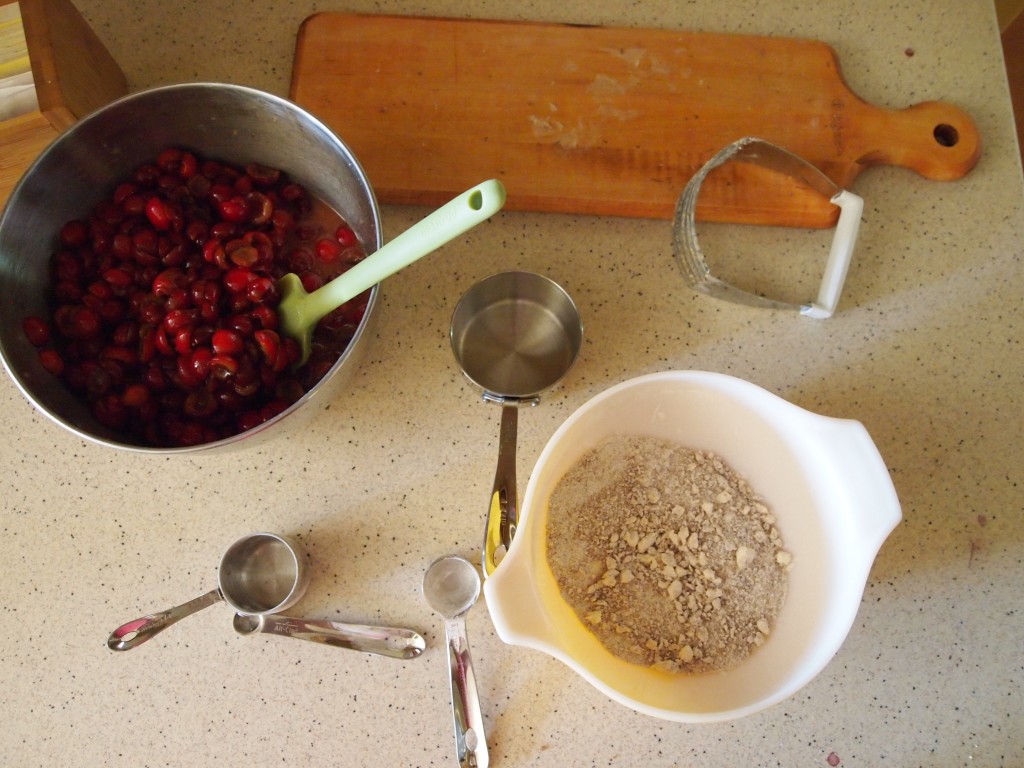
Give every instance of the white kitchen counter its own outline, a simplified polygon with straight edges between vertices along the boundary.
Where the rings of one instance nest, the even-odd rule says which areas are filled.
[[[473,281],[506,267],[540,271],[564,285],[579,304],[587,329],[582,354],[564,383],[520,417],[520,489],[546,440],[569,413],[605,387],[639,374],[668,369],[715,370],[748,379],[811,411],[863,421],[891,470],[905,518],[881,549],[850,637],[823,673],[794,697],[752,718],[693,727],[651,719],[615,704],[560,663],[542,654],[500,643],[481,600],[468,617],[493,766],[1024,766],[1024,477],[1020,449],[1024,384],[1024,189],[994,11],[987,2],[868,0],[858,3],[769,0],[753,3],[510,2],[279,2],[75,0],[136,89],[177,81],[226,79],[287,95],[295,35],[302,20],[317,9],[645,26],[816,38],[835,47],[852,90],[873,104],[894,109],[933,98],[954,103],[973,116],[981,132],[984,156],[963,180],[940,184],[894,168],[868,169],[851,188],[866,200],[860,236],[837,316],[825,321],[724,303],[690,292],[672,258],[669,222],[507,212],[385,282],[380,323],[348,396],[338,398],[308,430],[232,455],[168,459],[120,453],[83,443],[34,411],[6,375],[0,382],[6,435],[1,446],[0,764],[11,766],[448,766],[454,763],[442,627],[419,595],[423,570],[437,556],[455,551],[477,559],[496,455],[499,409],[483,404],[452,359],[446,334],[453,306]],[[313,557],[313,581],[296,614],[357,622],[406,624],[424,632],[429,646],[422,658],[406,663],[266,636],[238,637],[224,605],[205,610],[130,653],[108,652],[106,635],[126,620],[185,601],[214,587],[219,556],[235,537],[254,528],[297,534]],[[723,227],[714,236],[746,253],[778,254],[828,241],[831,233]],[[424,214],[422,209],[386,207],[383,233],[390,239]]]

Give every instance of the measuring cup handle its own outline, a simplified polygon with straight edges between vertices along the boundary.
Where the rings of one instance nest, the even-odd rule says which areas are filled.
[[[464,617],[446,619],[445,624],[454,726],[457,759],[461,768],[488,768],[489,757],[477,684],[471,658]]]
[[[219,589],[215,589],[203,595],[176,607],[136,619],[115,629],[108,638],[107,644],[110,649],[116,651],[127,651],[147,641],[173,624],[190,615],[223,599]]]
[[[515,533],[518,515],[517,507],[516,460],[518,409],[516,404],[504,404],[502,410],[497,466],[485,528],[485,537],[482,564],[484,576],[489,576],[497,566],[499,556],[507,553]]]

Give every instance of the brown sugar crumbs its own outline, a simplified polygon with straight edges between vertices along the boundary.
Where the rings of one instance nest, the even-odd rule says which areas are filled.
[[[643,435],[612,437],[582,457],[559,482],[550,499],[547,526],[547,558],[563,596],[583,622],[611,653],[629,662],[675,672],[702,672],[729,669],[743,660],[770,635],[786,594],[791,556],[785,549],[773,516],[761,498],[719,456]]]

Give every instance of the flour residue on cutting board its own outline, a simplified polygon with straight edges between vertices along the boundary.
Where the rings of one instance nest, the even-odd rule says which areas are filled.
[[[535,139],[542,142],[556,145],[564,149],[572,150],[591,147],[596,145],[600,139],[599,129],[586,121],[581,117],[577,118],[574,125],[568,126],[557,116],[558,108],[554,103],[548,103],[549,115],[530,115],[531,130]]]
[[[591,98],[579,114],[563,119],[556,104],[548,100],[548,114],[530,114],[529,118],[532,136],[539,141],[572,150],[589,148],[601,143],[604,127],[612,122],[625,123],[642,115],[630,102],[630,94],[651,77],[664,78],[670,73],[670,67],[643,47],[627,48],[602,48],[599,53],[610,55],[614,60],[613,73],[597,72],[584,91]],[[576,75],[581,71],[578,62],[570,61],[563,66],[564,75]]]

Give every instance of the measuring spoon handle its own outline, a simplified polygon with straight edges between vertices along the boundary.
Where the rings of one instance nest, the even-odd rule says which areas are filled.
[[[186,617],[223,599],[220,589],[216,589],[176,607],[136,619],[119,627],[112,632],[107,641],[108,648],[115,651],[126,651],[144,643],[168,627]]]
[[[300,639],[332,646],[401,659],[410,659],[419,656],[425,648],[425,640],[416,632],[407,628],[358,625],[325,620],[310,620],[274,615],[255,617],[236,615],[235,628],[242,633],[257,631]]]
[[[477,684],[471,658],[464,618],[460,616],[454,619],[446,619],[445,622],[454,724],[454,730],[457,760],[462,768],[488,768],[489,757]]]

